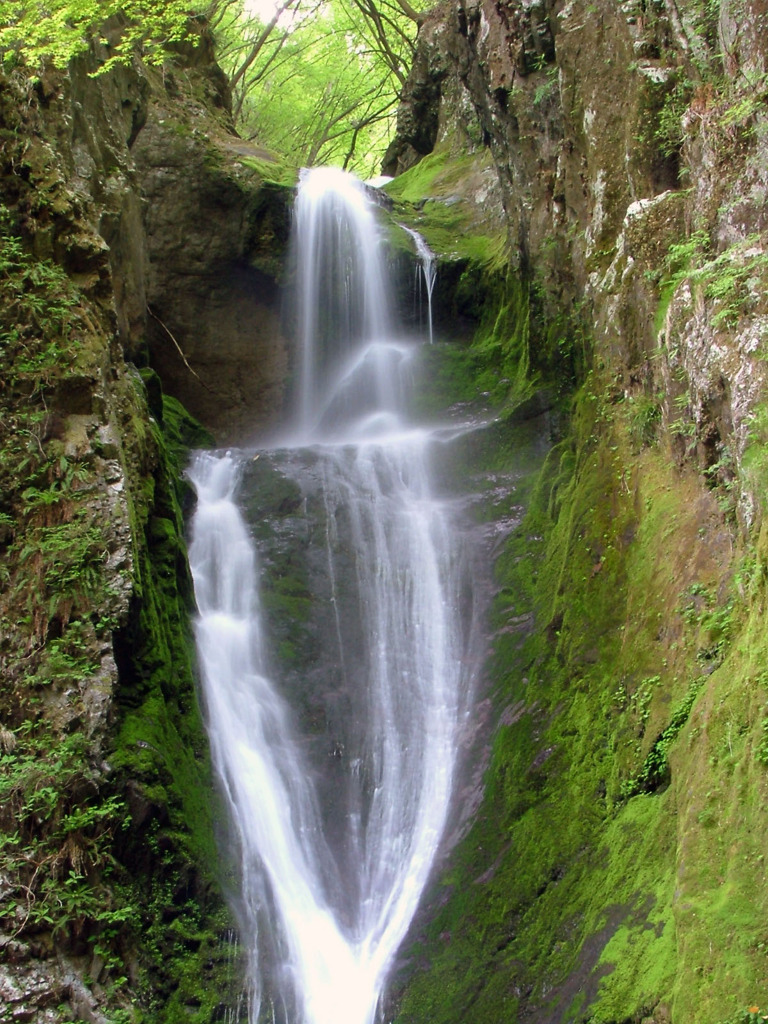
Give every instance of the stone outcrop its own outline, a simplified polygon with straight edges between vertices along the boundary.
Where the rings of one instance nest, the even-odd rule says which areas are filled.
[[[730,8],[703,10],[673,3],[503,3],[479,1],[441,4],[426,17],[398,122],[398,133],[384,161],[387,173],[400,173],[433,149],[489,150],[495,162],[508,228],[509,259],[535,281],[549,317],[574,306],[595,334],[596,350],[619,374],[627,394],[653,391],[648,362],[661,349],[673,371],[686,375],[691,414],[711,449],[701,468],[726,446],[741,454],[764,373],[754,345],[762,324],[761,286],[747,287],[746,280],[760,281],[762,242],[753,238],[765,230],[764,52],[759,48],[765,21],[760,3],[747,4],[737,26]],[[661,336],[655,320],[663,278],[671,276],[670,248],[698,230],[709,236],[699,262],[721,260],[703,286],[672,304],[668,331]],[[739,282],[722,303],[713,302],[712,278],[724,275],[727,261]],[[735,357],[705,368],[706,354],[733,348]],[[723,305],[734,300],[740,338],[734,338]],[[725,402],[731,407],[709,423],[707,410]],[[755,500],[745,495],[744,515]],[[698,327],[691,308],[699,303]],[[702,339],[701,322],[709,324]]]
[[[431,923],[419,931],[396,998],[402,1022],[466,1020],[720,1022],[766,1000],[760,927],[742,914],[746,892],[764,893],[761,854],[768,828],[761,804],[766,790],[765,677],[755,670],[766,652],[759,624],[765,604],[766,370],[766,13],[761,0],[739,5],[653,2],[449,0],[427,14],[385,170],[397,174],[396,195],[414,199],[412,181],[425,183],[415,216],[439,252],[437,224],[460,192],[421,170],[469,154],[493,156],[507,227],[506,262],[486,275],[501,296],[477,337],[510,401],[519,401],[520,351],[540,384],[573,375],[568,424],[554,448],[528,518],[496,566],[506,605],[497,616],[493,670],[501,709],[483,805],[474,826],[435,889]],[[505,637],[529,613],[534,633],[512,645]]]
[[[159,1020],[208,1020],[240,997],[232,928],[217,879],[211,784],[196,697],[190,628],[192,597],[184,545],[182,507],[188,497],[180,480],[185,449],[212,439],[174,399],[181,396],[221,439],[237,438],[245,420],[266,423],[279,405],[286,364],[277,297],[292,182],[272,156],[240,141],[230,127],[226,86],[203,28],[164,75],[137,62],[93,78],[116,23],[87,59],[76,61],[67,73],[48,70],[36,84],[15,70],[1,80],[0,255],[3,282],[0,408],[0,564],[1,568],[0,807],[0,1019],[42,1022],[133,1019],[144,1006]]]
[[[288,203],[292,181],[269,153],[240,139],[210,114],[198,96],[155,89],[149,97],[149,116],[131,151],[144,202],[148,265],[146,296],[150,316],[147,326],[151,362],[169,391],[214,432],[220,443],[244,440],[244,432],[268,425],[280,410],[288,366],[277,284],[288,239],[289,222]]]

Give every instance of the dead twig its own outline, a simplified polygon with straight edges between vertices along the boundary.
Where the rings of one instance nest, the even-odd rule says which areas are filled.
[[[213,391],[200,377],[190,365],[185,355],[178,342],[168,327],[156,313],[147,305],[147,312],[159,323],[173,343],[181,358],[185,366],[206,390]]]

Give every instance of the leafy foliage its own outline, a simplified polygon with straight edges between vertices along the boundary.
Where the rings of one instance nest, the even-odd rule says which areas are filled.
[[[11,383],[31,383],[35,389],[50,381],[51,376],[70,361],[77,342],[73,336],[78,320],[76,309],[78,302],[76,293],[63,270],[52,262],[37,260],[26,250],[20,238],[4,231],[0,237],[0,278],[3,282],[3,306],[0,312],[0,358],[8,362]],[[64,352],[64,346],[68,346],[68,354]]]
[[[51,406],[72,380],[83,380],[89,319],[82,298],[62,268],[51,261],[36,259],[7,227],[9,215],[0,221],[0,274],[4,299],[0,312],[0,367],[4,404],[0,433],[0,563],[3,569],[0,658],[5,683],[0,694],[0,871],[6,881],[0,912],[5,930],[17,935],[44,927],[68,941],[98,930],[121,911],[112,905],[105,880],[112,869],[110,847],[123,819],[121,802],[103,792],[99,773],[83,733],[60,734],[60,724],[80,721],[84,690],[93,685],[100,668],[99,651],[114,624],[107,611],[110,601],[104,571],[107,555],[98,505],[92,502],[98,484],[92,467],[68,451],[55,435],[63,423]]]
[[[768,1013],[764,1012],[759,1006],[754,1005],[741,1010],[726,1020],[721,1022],[721,1024],[761,1024],[768,1019]]]
[[[76,290],[62,269],[50,261],[34,259],[15,235],[0,234],[0,278],[3,282],[4,303],[0,312],[0,362],[7,406],[0,432],[0,488],[3,494],[0,510],[5,518],[5,532],[17,569],[7,596],[26,609],[31,634],[42,642],[55,619],[58,631],[78,616],[94,594],[103,595],[104,539],[87,500],[95,484],[92,469],[66,451],[53,435],[62,427],[48,404],[73,376],[80,380],[79,361],[87,331],[86,315]]]
[[[703,289],[704,296],[716,305],[711,322],[717,327],[733,327],[757,294],[763,290],[768,268],[768,254],[764,249],[761,235],[753,234],[733,244],[717,255],[712,255],[709,236],[700,229],[684,241],[671,246],[666,261],[667,274],[662,281],[662,291],[673,292],[678,285],[687,280]]]
[[[683,126],[683,116],[690,102],[694,86],[688,78],[678,78],[671,89],[666,95],[658,116],[658,122],[654,134],[655,139],[663,156],[668,157],[679,151],[685,139],[685,132]]]
[[[673,712],[669,723],[654,743],[644,761],[641,769],[636,777],[625,782],[622,791],[625,796],[629,797],[641,793],[651,793],[669,782],[670,774],[668,755],[670,747],[687,721],[694,703],[703,684],[703,676],[691,683],[683,699]]]
[[[129,63],[137,49],[148,63],[163,63],[172,45],[186,38],[190,30],[190,17],[195,5],[177,0],[166,0],[161,4],[148,0],[5,0],[0,28],[0,51],[6,63],[19,59],[33,69],[45,60],[64,68],[72,58],[86,51],[94,38],[100,40],[105,46],[108,54],[98,73],[103,73],[117,64]],[[113,45],[99,33],[110,20],[122,26],[120,37]]]
[[[412,58],[420,15],[404,0],[280,0],[271,14],[256,15],[247,0],[171,1],[159,4],[149,0],[6,0],[0,20],[0,56],[7,67],[20,63],[38,73],[46,60],[60,68],[92,47],[100,60],[99,75],[138,56],[150,64],[160,64],[173,55],[174,48],[195,33],[194,16],[205,15],[215,32],[219,60],[232,86],[235,118],[240,132],[302,164],[337,163],[368,173],[375,170],[394,124],[396,104]]]
[[[419,15],[407,6],[384,0],[374,4],[359,0],[285,0],[270,23],[250,14],[244,0],[231,0],[212,20],[218,44],[218,58],[233,85],[236,122],[241,133],[291,157],[298,164],[334,163],[358,170],[363,175],[375,172],[388,137],[394,127],[395,109],[411,58]]]
[[[62,742],[52,746],[46,730],[36,730],[29,723],[15,733],[4,730],[0,763],[0,827],[0,868],[11,888],[0,905],[0,919],[15,935],[42,925],[75,939],[89,925],[125,920],[131,913],[125,908],[112,908],[111,893],[104,883],[114,867],[110,851],[115,831],[126,826],[123,803],[114,796],[105,799],[99,792],[96,773],[88,766],[86,740],[82,734],[71,734]]]

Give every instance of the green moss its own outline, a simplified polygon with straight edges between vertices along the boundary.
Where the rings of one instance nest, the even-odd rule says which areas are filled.
[[[449,150],[438,148],[422,159],[413,167],[396,178],[384,187],[387,194],[398,200],[414,204],[422,203],[426,197],[433,195],[433,190],[442,185],[447,188],[451,185],[458,185],[463,174],[472,161],[472,157],[467,155],[461,160],[452,160]]]
[[[432,417],[459,403],[477,402],[482,391],[478,378],[485,368],[471,348],[452,344],[435,343],[421,350],[418,368],[418,386],[416,390],[417,414]]]
[[[468,216],[459,205],[447,204],[439,200],[431,200],[422,207],[420,214],[414,223],[430,247],[444,259],[454,261],[467,260],[499,270],[505,265],[507,256],[506,239],[503,234],[492,235],[467,232]]]
[[[409,170],[386,185],[385,190],[395,201],[394,217],[420,232],[441,261],[466,261],[500,272],[506,267],[508,252],[505,228],[501,225],[486,222],[484,204],[478,200],[476,194],[484,185],[483,172],[490,168],[490,155],[484,149],[474,154],[457,155],[439,147]]]
[[[287,188],[295,188],[298,178],[298,169],[283,157],[272,154],[267,155],[265,150],[264,157],[245,156],[241,157],[241,162],[248,168],[254,171],[264,182],[281,186]]]
[[[231,925],[220,894],[222,868],[216,851],[214,817],[217,809],[204,730],[196,698],[194,646],[191,632],[192,590],[186,558],[180,501],[187,496],[180,475],[189,445],[207,444],[209,436],[175,400],[163,395],[158,381],[149,370],[143,374],[157,417],[144,441],[156,455],[135,467],[144,470],[131,481],[134,552],[134,604],[129,621],[115,638],[120,682],[117,698],[121,717],[109,761],[121,789],[129,794],[130,826],[118,844],[118,858],[128,869],[123,885],[124,898],[136,909],[138,958],[144,971],[140,1006],[152,1013],[152,1021],[209,1021],[214,1009],[238,992],[238,965],[225,936]],[[140,395],[133,405],[137,418],[142,415]]]
[[[607,381],[592,373],[574,398],[569,435],[551,452],[532,492],[527,514],[496,563],[498,594],[493,611],[494,647],[489,668],[499,715],[480,813],[431,895],[435,915],[412,953],[397,1020],[410,1023],[537,1018],[607,1022],[639,1020],[664,1003],[675,1021],[715,1022],[760,997],[766,970],[761,851],[767,775],[757,755],[762,741],[766,682],[756,683],[765,642],[758,625],[765,602],[764,580],[751,555],[741,577],[733,578],[730,547],[706,540],[723,535],[717,502],[694,476],[678,472],[661,446],[638,449],[632,434],[632,409]],[[752,588],[748,616],[731,598],[746,579]],[[759,891],[758,906],[750,908],[747,893]]]

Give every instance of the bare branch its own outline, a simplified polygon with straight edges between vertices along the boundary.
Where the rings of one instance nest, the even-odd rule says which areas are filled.
[[[276,26],[283,13],[298,4],[299,0],[284,0],[277,8],[273,17],[263,30],[254,43],[248,56],[243,62],[237,71],[231,76],[230,85],[234,88],[254,61]]]

